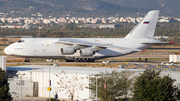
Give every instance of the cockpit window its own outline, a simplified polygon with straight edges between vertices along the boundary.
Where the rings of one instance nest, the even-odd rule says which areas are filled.
[[[24,40],[19,40],[18,43],[24,42]]]

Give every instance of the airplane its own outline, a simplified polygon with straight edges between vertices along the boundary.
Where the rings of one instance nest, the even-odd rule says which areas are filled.
[[[159,10],[152,10],[147,13],[141,22],[140,22],[130,31],[126,37],[122,38],[23,38],[16,42],[8,46],[4,49],[4,52],[8,55],[16,56],[26,58],[25,62],[30,62],[29,58],[33,58],[54,59],[65,59],[67,63],[68,62],[74,62],[72,61],[81,62],[92,62],[95,60],[105,58],[115,57],[129,54],[143,50],[157,44],[166,44],[169,42],[162,42],[158,40],[153,39],[154,34],[158,17],[159,13]]]

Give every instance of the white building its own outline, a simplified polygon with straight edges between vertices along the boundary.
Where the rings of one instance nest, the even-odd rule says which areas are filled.
[[[159,22],[169,22],[169,20],[167,19],[160,19]]]
[[[58,98],[69,98],[70,100],[70,91],[74,91],[71,89],[76,89],[74,92],[74,98],[77,99],[91,99],[95,96],[94,95],[91,90],[90,90],[86,88],[90,82],[90,78],[96,74],[98,74],[101,72],[105,72],[106,68],[90,67],[82,67],[64,66],[60,66],[56,67],[50,66],[50,74],[51,86],[52,90],[50,92],[50,96],[53,97],[56,93],[58,94]],[[13,71],[17,71],[20,74],[22,74],[22,96],[28,96],[45,97],[49,97],[49,92],[46,87],[49,87],[49,81],[48,83],[49,77],[49,66],[47,65],[28,65],[30,66],[25,66],[7,67],[7,71],[13,74],[12,70]],[[13,97],[18,96],[20,96],[20,81],[21,75],[19,75],[18,78],[14,77],[14,79],[9,79],[10,87],[10,93],[11,93]],[[170,71],[172,72],[167,71],[163,71],[164,72],[161,72],[161,76],[170,74],[169,75],[176,80],[175,84],[180,84],[180,80],[179,75],[180,77],[180,72],[178,71]],[[146,69],[123,69],[111,68],[107,68],[107,72],[111,72],[114,70],[122,71],[123,70],[128,70],[134,72],[132,76],[131,77],[137,76],[145,70]]]

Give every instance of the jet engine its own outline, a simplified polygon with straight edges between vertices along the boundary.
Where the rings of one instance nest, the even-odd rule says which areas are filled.
[[[80,50],[80,55],[83,56],[91,56],[95,54],[95,51],[88,49],[84,49]]]
[[[70,55],[75,53],[77,51],[73,48],[69,47],[64,47],[62,48],[61,49],[61,53],[64,55]]]

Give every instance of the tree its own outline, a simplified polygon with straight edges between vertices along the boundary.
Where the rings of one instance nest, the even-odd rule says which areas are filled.
[[[107,73],[107,77],[106,79],[105,73],[102,72],[102,73],[96,75],[101,75],[101,78],[98,79],[98,96],[101,100],[102,101],[114,101],[116,97],[119,97],[124,95],[125,96],[127,95],[128,89],[129,89],[131,84],[132,84],[132,79],[129,79],[129,77],[131,74],[131,72],[127,71],[119,72],[118,70],[114,70],[114,71],[111,72],[113,73]],[[93,90],[94,94],[96,90],[96,78],[92,78],[88,88],[92,90]]]
[[[59,81],[56,83],[60,86],[57,88],[61,89],[58,91],[63,91],[67,92],[64,94],[69,96],[67,97],[71,97],[71,101],[73,101],[74,97],[77,98],[79,98],[79,91],[83,91],[86,86],[83,82],[83,80],[88,80],[84,77],[78,77],[77,74],[73,75],[72,77],[68,77],[64,71],[62,71],[62,72],[55,75],[58,77],[59,77]]]
[[[170,78],[170,77],[166,75],[166,76],[161,77],[160,74],[161,71],[157,71],[157,72],[153,70],[149,70],[147,69],[138,77],[136,79],[135,83],[133,85],[133,96],[132,101],[175,101],[175,97],[174,99],[173,94],[175,91],[175,86],[173,86],[173,83],[176,81]]]
[[[177,93],[177,99],[180,100],[180,90],[178,90]]]
[[[0,101],[11,101],[12,100],[11,96],[9,92],[9,88],[8,79],[6,75],[6,72],[0,68]]]

